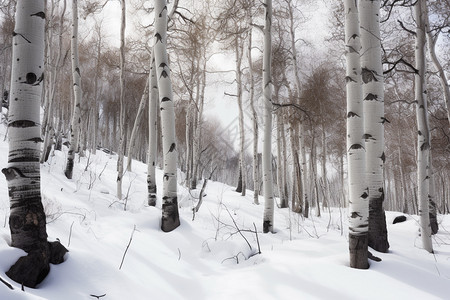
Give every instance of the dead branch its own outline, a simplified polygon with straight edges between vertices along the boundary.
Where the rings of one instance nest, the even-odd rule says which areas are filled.
[[[98,295],[90,294],[91,297],[96,297],[94,298],[100,299],[102,297],[106,296],[106,294],[100,295]]]
[[[249,247],[250,250],[254,250],[253,249],[251,245],[245,236],[243,235],[241,230],[237,224],[235,220],[232,216],[230,212],[227,207],[223,204],[222,205],[224,206],[232,221],[233,222],[236,229],[241,236],[246,242]]]
[[[125,257],[132,241],[134,233],[136,230],[136,225],[134,225],[134,227],[130,237],[130,239],[123,255],[120,266],[119,265],[119,270],[121,270]]]
[[[223,261],[222,259],[222,264],[226,261],[231,259],[235,259],[236,260],[236,264],[239,264],[239,255],[242,254],[240,255],[244,256],[245,260],[249,259],[241,252],[238,253],[234,256],[227,258],[226,257]]]
[[[258,248],[258,254],[261,254],[261,250],[258,236],[258,233],[255,223],[253,223],[255,231],[257,244]]]
[[[0,281],[4,284],[9,288],[12,290],[14,290],[13,286],[6,281],[1,277],[0,276]]]

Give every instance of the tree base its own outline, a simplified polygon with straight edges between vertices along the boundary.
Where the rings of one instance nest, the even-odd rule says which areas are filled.
[[[163,197],[162,211],[163,211],[162,215],[161,224],[161,230],[164,232],[169,232],[180,226],[179,212],[178,211],[177,197],[171,198],[171,200],[167,199],[169,197]]]
[[[271,222],[269,221],[264,221],[263,224],[263,233],[266,233],[273,232],[273,226]]]
[[[64,173],[67,179],[72,179],[73,175],[73,172],[74,162],[73,158],[68,158],[66,168]]]
[[[380,197],[371,199],[369,203],[369,239],[368,246],[379,252],[386,253],[388,252],[389,246],[386,222],[385,212],[383,206],[384,196],[384,192],[381,188],[381,193],[382,193]]]
[[[148,205],[151,206],[156,206],[157,199],[156,195],[150,195],[148,199]]]
[[[59,242],[45,242],[36,250],[30,251],[27,256],[20,257],[16,263],[14,263],[6,273],[6,275],[15,281],[27,287],[34,288],[46,278],[50,270],[49,264],[61,264],[64,260],[64,255],[69,251]]]
[[[349,234],[349,241],[350,263],[350,267],[358,269],[369,269],[368,256],[368,234],[357,235]]]

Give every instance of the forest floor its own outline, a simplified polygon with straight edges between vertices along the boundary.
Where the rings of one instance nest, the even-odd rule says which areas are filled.
[[[0,175],[0,226],[0,277],[13,285],[14,291],[0,283],[0,299],[63,299],[67,300],[94,299],[215,299],[423,299],[450,299],[450,216],[438,216],[440,231],[433,239],[434,255],[421,249],[417,216],[408,215],[406,222],[392,225],[393,218],[401,213],[387,212],[390,248],[389,253],[370,252],[381,258],[381,262],[371,262],[369,270],[355,270],[348,266],[348,237],[346,210],[337,208],[323,209],[321,218],[313,215],[307,219],[286,209],[275,209],[275,234],[262,234],[263,197],[260,205],[252,204],[253,194],[250,190],[244,198],[231,187],[218,182],[208,182],[203,204],[193,220],[192,207],[196,205],[198,191],[190,192],[179,185],[179,199],[181,226],[170,234],[160,231],[161,203],[154,207],[147,206],[146,177],[146,165],[133,161],[132,171],[125,174],[123,185],[125,201],[118,201],[116,197],[116,156],[98,150],[96,155],[88,155],[76,161],[73,179],[68,181],[64,175],[66,152],[57,152],[42,167],[42,195],[47,216],[49,241],[59,239],[69,250],[64,263],[51,266],[50,275],[35,289],[26,288],[22,292],[20,285],[10,280],[4,273],[24,252],[10,247],[8,221],[9,205],[6,180]],[[6,167],[8,146],[4,141],[5,129],[0,125],[0,168]],[[158,169],[158,178],[162,179],[162,172]],[[161,180],[158,185],[160,195],[162,187]]]

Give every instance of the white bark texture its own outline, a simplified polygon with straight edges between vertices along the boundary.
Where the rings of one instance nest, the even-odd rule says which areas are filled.
[[[385,215],[383,205],[385,191],[384,190],[384,181],[383,171],[385,158],[384,149],[384,104],[383,75],[381,57],[381,43],[379,23],[380,11],[380,0],[361,0],[359,13],[361,30],[361,61],[362,73],[364,117],[364,133],[366,153],[366,180],[369,190],[369,246],[380,252],[387,252],[389,245],[387,238],[387,233]]]
[[[302,122],[300,122],[299,127],[299,142],[300,156],[299,154],[300,162],[300,168],[302,184],[303,189],[302,190],[302,195],[304,206],[303,215],[307,218],[309,214],[309,202],[311,198],[311,191],[309,183],[307,167],[306,160],[306,149],[304,135],[304,127]]]
[[[131,171],[132,161],[132,156],[135,151],[135,141],[136,135],[140,128],[141,123],[142,124],[141,120],[146,104],[148,98],[149,84],[149,80],[147,80],[138,108],[135,121],[133,126],[128,145],[127,158],[128,156],[127,163],[127,171]]]
[[[93,119],[92,140],[92,154],[96,155],[97,143],[97,133],[99,126],[99,97],[98,86],[100,74],[100,64],[101,54],[102,38],[100,30],[100,26],[96,29],[98,36],[97,43],[96,66],[95,70],[94,89],[94,106],[91,113]]]
[[[258,116],[256,110],[255,104],[254,87],[253,62],[251,51],[252,49],[252,26],[250,26],[249,32],[247,53],[248,57],[250,89],[249,94],[249,99],[252,111],[253,143],[253,172],[254,194],[254,204],[259,205],[259,171],[258,148],[258,138],[259,134],[258,130]],[[252,24],[252,16],[250,13],[250,24]]]
[[[119,143],[117,169],[118,173],[117,180],[117,190],[116,195],[119,200],[123,199],[122,198],[122,184],[124,172],[124,168],[123,163],[124,158],[125,126],[124,122],[125,114],[125,98],[125,56],[125,40],[126,18],[126,0],[120,0],[121,4],[121,16],[120,39],[120,60],[119,64],[120,72],[120,96],[119,100],[120,104],[119,123]]]
[[[360,37],[360,29],[357,2],[353,0],[344,0],[345,12],[346,73],[347,109],[347,154],[348,168],[349,218],[349,234],[350,266],[356,268],[368,268],[367,253],[368,249],[367,240],[369,221],[369,207],[367,186],[365,182],[365,151],[363,135],[364,131],[361,69],[360,58],[360,52],[361,48]],[[351,243],[355,240],[360,240],[364,243]]]
[[[148,195],[148,204],[155,207],[157,199],[157,190],[155,168],[156,170],[157,150],[157,138],[158,132],[157,128],[158,120],[158,115],[157,111],[158,107],[158,88],[156,74],[156,70],[154,56],[154,50],[153,52],[151,62],[150,74],[149,81],[150,88],[149,93],[149,114],[148,118],[149,126],[149,140],[148,169],[147,175]]]
[[[16,8],[15,25],[13,33],[11,87],[8,125],[9,131],[9,143],[8,166],[2,170],[8,183],[8,191],[10,203],[9,225],[11,234],[11,246],[19,248],[27,252],[27,256],[22,256],[9,269],[6,273],[10,278],[22,285],[33,288],[43,280],[50,270],[49,263],[62,263],[64,254],[68,251],[59,242],[47,243],[46,218],[41,200],[40,181],[40,157],[41,135],[40,108],[44,74],[44,56],[45,0],[18,0]]]
[[[167,4],[166,0],[155,0],[155,43],[154,47],[155,55],[155,61],[159,92],[162,128],[163,162],[164,175],[163,180],[162,215],[161,229],[166,232],[171,231],[180,225],[177,200],[177,151],[176,146],[175,123],[174,104],[167,50]]]
[[[240,157],[239,161],[240,173],[240,183],[238,183],[238,187],[237,191],[241,193],[242,197],[246,195],[246,177],[245,154],[245,139],[244,116],[243,108],[242,89],[242,77],[241,70],[243,51],[243,47],[241,44],[241,38],[236,34],[235,41],[235,52],[236,76],[237,94],[237,98],[239,113],[239,121],[240,143]]]
[[[194,133],[194,140],[193,171],[191,188],[196,188],[198,179],[201,179],[202,175],[200,168],[200,163],[202,147],[202,139],[203,119],[204,103],[206,83],[206,58],[204,58],[203,63],[203,67],[199,76],[197,104],[198,108],[195,126]]]
[[[416,110],[418,134],[417,155],[417,180],[419,204],[419,210],[421,234],[422,244],[425,250],[431,253],[433,252],[431,236],[431,230],[429,214],[429,208],[430,192],[429,194],[430,179],[429,168],[430,170],[429,160],[431,144],[430,143],[430,134],[427,113],[427,99],[426,80],[425,76],[426,72],[425,51],[426,42],[425,29],[425,18],[426,0],[418,0],[415,5],[416,32],[415,55],[416,64],[415,67],[418,71],[415,75],[415,88]]]
[[[264,205],[263,228],[263,233],[273,232],[274,214],[273,184],[272,165],[272,92],[271,69],[271,36],[272,14],[272,0],[266,0],[264,5],[265,9],[264,43],[263,62],[263,80],[264,102],[264,129],[263,154],[263,183]]]
[[[72,0],[72,28],[71,49],[72,71],[73,84],[74,100],[74,107],[72,116],[71,127],[70,145],[69,148],[65,173],[65,174],[68,179],[72,179],[73,173],[74,162],[75,154],[78,144],[79,132],[81,121],[81,114],[80,109],[82,93],[81,84],[81,75],[79,66],[78,45],[78,0]]]
[[[297,42],[294,20],[294,9],[292,6],[291,0],[287,0],[286,3],[288,5],[289,19],[289,27],[292,57],[294,69],[296,92],[298,98],[300,94],[301,85],[297,54],[296,45],[296,40]],[[305,205],[306,210],[303,212],[307,214],[306,202],[308,201],[308,195],[307,188],[308,184],[307,179],[305,163],[306,161],[306,152],[303,139],[304,135],[302,121],[300,121],[299,130],[300,140],[300,165],[300,169],[299,180],[301,180],[300,186],[303,187],[299,193],[299,201]],[[303,118],[300,116],[300,120]]]
[[[53,140],[55,133],[54,129],[56,117],[53,110],[53,104],[56,92],[57,82],[57,74],[59,67],[60,69],[62,54],[63,46],[63,32],[64,34],[63,26],[65,18],[66,6],[66,1],[61,1],[63,2],[63,6],[61,14],[59,17],[59,24],[58,43],[56,47],[58,52],[57,53],[56,61],[51,62],[52,67],[50,71],[48,83],[49,83],[48,90],[48,96],[45,102],[45,110],[42,122],[42,126],[41,129],[44,136],[43,150],[41,154],[41,158],[40,162],[42,163],[46,162],[49,156],[53,142]],[[48,59],[52,61],[51,52],[49,49]],[[53,35],[53,30],[50,30],[48,34]],[[59,2],[55,10],[59,11]],[[54,6],[52,4],[52,9]]]
[[[40,165],[39,160],[40,156],[41,136],[40,106],[43,83],[44,65],[44,26],[45,22],[44,7],[44,0],[35,1],[19,0],[17,6],[15,28],[13,34],[13,58],[11,80],[11,90],[8,123],[9,150],[8,161],[8,168],[2,170],[8,182],[11,209],[10,214],[11,246],[30,251],[36,243],[46,241],[47,237],[45,222],[45,215],[42,207],[40,189]],[[23,226],[30,227],[23,231]]]

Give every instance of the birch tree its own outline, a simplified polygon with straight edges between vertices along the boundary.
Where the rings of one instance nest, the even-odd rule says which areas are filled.
[[[65,171],[65,175],[68,179],[72,179],[73,173],[74,162],[75,154],[78,144],[79,130],[81,122],[80,111],[80,106],[82,94],[81,85],[81,74],[79,65],[78,44],[78,0],[72,0],[72,28],[71,49],[72,71],[73,86],[74,102],[72,119],[71,123],[71,127],[70,144],[67,159],[66,167]]]
[[[149,126],[149,145],[148,160],[147,164],[148,166],[147,175],[148,197],[148,204],[155,207],[157,199],[157,194],[156,176],[155,172],[157,155],[157,139],[158,131],[157,127],[158,119],[158,115],[157,111],[158,107],[158,86],[156,74],[155,59],[153,50],[151,60],[149,91],[149,114],[148,118]]]
[[[427,112],[427,94],[425,72],[426,67],[425,56],[426,36],[425,32],[426,14],[426,0],[418,0],[414,6],[416,25],[415,57],[416,63],[415,67],[417,71],[415,75],[415,93],[418,136],[417,151],[417,184],[418,188],[420,224],[422,244],[426,251],[433,253],[431,237],[431,230],[429,214],[430,190],[430,147],[431,149],[430,134]]]
[[[236,91],[239,115],[240,148],[239,169],[239,180],[238,185],[236,191],[241,193],[242,197],[246,195],[246,176],[245,153],[245,137],[244,118],[242,90],[242,76],[241,69],[243,54],[243,48],[244,50],[242,39],[239,35],[236,35],[234,40],[235,54],[236,79],[237,91]]]
[[[133,153],[135,149],[135,141],[138,130],[139,131],[141,123],[141,119],[143,115],[147,100],[148,100],[149,80],[147,80],[138,108],[138,109],[135,121],[131,132],[130,139],[128,145],[128,149],[127,154],[128,158],[127,163],[127,171],[131,171],[132,159]]]
[[[351,268],[365,269],[369,267],[368,260],[368,238],[369,214],[368,191],[365,182],[365,150],[363,137],[364,129],[364,122],[361,77],[360,50],[361,50],[359,20],[357,1],[349,0],[344,0],[345,12],[346,76],[347,102],[347,147],[349,201],[350,205],[349,212],[349,240],[350,264]]]
[[[384,180],[383,171],[385,158],[384,149],[384,125],[385,121],[384,112],[384,106],[383,75],[381,57],[381,41],[379,24],[380,12],[380,0],[361,0],[359,14],[360,18],[361,36],[361,59],[363,96],[364,132],[366,155],[366,178],[369,191],[369,246],[380,252],[387,252],[389,247],[384,209],[383,204],[385,195],[384,188]]]
[[[120,59],[119,63],[120,73],[120,96],[119,101],[120,105],[119,120],[119,143],[117,167],[118,174],[117,177],[117,197],[120,201],[122,198],[122,181],[124,173],[124,168],[123,164],[124,156],[124,152],[125,132],[124,127],[125,109],[124,105],[125,97],[125,42],[126,16],[126,0],[120,0],[121,4],[121,15],[120,38]]]
[[[52,38],[48,37],[48,62],[47,64],[51,66],[51,69],[47,71],[46,79],[48,84],[46,90],[47,97],[45,97],[44,114],[42,124],[42,133],[44,137],[43,148],[40,161],[43,163],[47,161],[53,144],[55,121],[55,116],[53,107],[57,86],[58,72],[61,67],[61,64],[63,48],[64,18],[66,10],[66,1],[62,1],[63,6],[62,11],[59,17],[58,28],[58,43],[55,45],[51,44]],[[56,55],[56,60],[53,62],[52,51],[54,47],[57,54]],[[52,2],[52,8],[59,12],[59,1],[55,9],[55,3]],[[46,33],[50,36],[54,34],[54,30],[53,28]]]
[[[8,124],[9,132],[9,143],[8,166],[2,170],[7,179],[10,202],[10,210],[9,225],[11,233],[11,246],[24,250],[28,254],[20,259],[5,273],[12,279],[19,283],[33,288],[45,278],[50,270],[49,263],[61,263],[67,250],[58,242],[47,243],[46,218],[41,200],[40,181],[40,157],[41,135],[40,106],[43,82],[44,66],[44,52],[45,0],[32,1],[24,0],[17,0],[15,27],[13,33],[13,46],[11,84],[11,99]]]
[[[290,52],[292,59],[295,83],[296,93],[297,97],[301,96],[300,95],[301,86],[300,69],[298,61],[298,56],[296,44],[299,39],[297,38],[296,34],[296,30],[298,26],[295,23],[295,18],[294,14],[295,8],[294,4],[292,0],[283,0],[286,4],[287,10],[289,17]],[[298,180],[302,182],[299,184],[303,187],[301,190],[301,194],[299,194],[300,202],[305,204],[305,208],[304,212],[307,218],[308,212],[308,208],[306,208],[309,202],[308,197],[309,194],[308,189],[308,179],[306,167],[306,149],[304,141],[305,134],[306,132],[304,124],[304,116],[299,116],[299,130],[298,130],[300,137],[300,145],[299,149],[300,153],[300,162],[299,176]]]
[[[273,232],[274,214],[273,184],[272,165],[272,94],[271,71],[271,36],[272,14],[272,0],[266,0],[264,3],[265,12],[264,39],[263,64],[263,77],[264,111],[264,135],[262,159],[263,171],[263,183],[264,205],[263,228],[263,233]]]
[[[228,42],[227,47],[234,49],[235,59],[235,70],[236,94],[232,94],[224,93],[229,96],[236,97],[238,106],[239,116],[238,118],[239,122],[239,177],[236,191],[241,193],[242,196],[245,196],[246,190],[246,182],[245,149],[245,136],[244,119],[243,96],[243,86],[242,73],[244,49],[244,45],[247,33],[249,32],[248,15],[254,3],[253,1],[243,0],[236,1],[234,0],[227,0],[222,6],[222,11],[218,18],[218,29],[221,33],[220,40]]]
[[[253,63],[252,52],[253,46],[252,39],[253,35],[252,30],[253,17],[252,6],[248,7],[249,11],[249,31],[248,40],[247,55],[249,70],[249,98],[252,114],[253,143],[253,148],[252,146],[253,153],[252,157],[253,171],[254,198],[253,203],[259,206],[259,196],[260,192],[259,181],[259,170],[258,147],[259,132],[258,123],[258,115],[256,109],[255,102],[255,80],[253,72]]]
[[[155,42],[154,46],[155,56],[155,62],[158,85],[162,127],[163,163],[164,174],[163,181],[162,216],[161,229],[165,232],[171,231],[180,225],[177,198],[177,153],[175,135],[175,122],[173,94],[167,50],[167,0],[155,0]]]

